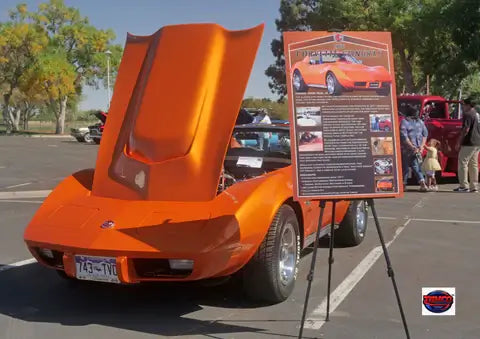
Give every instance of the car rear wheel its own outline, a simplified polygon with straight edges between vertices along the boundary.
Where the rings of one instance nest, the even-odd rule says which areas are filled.
[[[275,216],[264,239],[260,245],[257,251],[245,268],[243,272],[243,285],[245,292],[251,299],[276,303],[281,302],[287,299],[293,290],[296,278],[300,251],[300,241],[298,220],[293,209],[288,205],[282,205]]]
[[[339,83],[335,76],[332,72],[328,72],[326,78],[326,82],[327,90],[330,95],[340,95],[342,91],[342,87]]]
[[[337,245],[346,246],[356,246],[360,244],[365,237],[367,226],[368,216],[367,207],[365,201],[356,200],[351,202],[346,214],[335,233],[334,241]]]
[[[100,140],[102,139],[98,138],[93,138],[93,139],[95,143],[96,144],[100,144]]]
[[[304,80],[299,70],[297,69],[296,69],[293,74],[293,78],[292,83],[293,81],[293,86],[296,92],[306,92],[308,89],[308,87],[304,81]]]

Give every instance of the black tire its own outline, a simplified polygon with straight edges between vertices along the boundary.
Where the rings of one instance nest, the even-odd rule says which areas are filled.
[[[308,88],[308,87],[304,81],[303,77],[298,69],[296,69],[293,73],[293,75],[292,84],[295,91],[296,92],[307,92]],[[298,77],[298,85],[295,85],[296,81],[295,82],[295,77]]]
[[[87,143],[93,143],[93,139],[90,134],[91,133],[86,133],[84,136],[84,141]]]
[[[243,271],[243,287],[246,294],[250,299],[258,301],[265,301],[271,303],[278,303],[287,299],[293,291],[297,274],[300,251],[300,241],[298,220],[292,207],[288,205],[282,205],[275,216],[263,241],[250,261],[245,267]],[[282,280],[280,266],[282,236],[286,233],[294,233],[294,258],[290,261],[294,263],[292,274],[288,279]]]
[[[83,142],[85,141],[83,137],[76,137],[76,139],[77,141],[82,143]]]
[[[336,77],[332,72],[328,72],[326,76],[325,82],[327,86],[327,92],[331,95],[341,95],[343,88],[338,81]],[[329,86],[328,85],[329,81],[332,81],[333,83],[333,87]]]
[[[95,143],[96,144],[100,144],[101,139],[99,138],[93,138],[93,139]]]
[[[349,247],[358,245],[364,240],[367,228],[368,218],[368,214],[366,205],[365,201],[356,200],[351,202],[346,214],[344,218],[340,224],[338,229],[335,230],[335,234],[334,239],[336,245],[345,246]],[[357,217],[360,209],[363,214],[363,220],[364,224],[363,228],[359,223],[359,219]]]

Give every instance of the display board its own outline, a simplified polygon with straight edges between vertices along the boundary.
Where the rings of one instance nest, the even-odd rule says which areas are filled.
[[[294,199],[338,199],[398,197],[403,194],[401,171],[399,132],[396,99],[395,77],[391,37],[390,32],[287,32],[283,33],[291,132],[292,162],[294,170]]]

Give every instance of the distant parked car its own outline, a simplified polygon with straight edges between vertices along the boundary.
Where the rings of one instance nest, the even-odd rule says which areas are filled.
[[[78,128],[71,128],[71,132],[70,134],[79,142],[93,143],[93,140],[90,135],[89,127],[80,127]]]
[[[71,135],[77,139],[77,141],[82,142],[91,143],[95,142],[95,143],[99,144],[101,135],[103,131],[104,126],[106,119],[106,113],[102,111],[98,111],[93,114],[101,121],[99,123],[85,127],[71,128]]]
[[[89,133],[92,139],[96,144],[100,144],[101,139],[103,132],[107,116],[107,113],[106,113],[102,111],[95,112],[95,116],[100,120],[101,120],[101,124],[97,124],[92,126],[89,126]]]

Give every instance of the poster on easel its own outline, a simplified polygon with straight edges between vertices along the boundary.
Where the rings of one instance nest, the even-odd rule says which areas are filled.
[[[341,32],[312,31],[308,32],[283,32],[289,112],[295,199],[357,199],[399,197],[403,194],[399,130],[393,52],[390,32]]]

